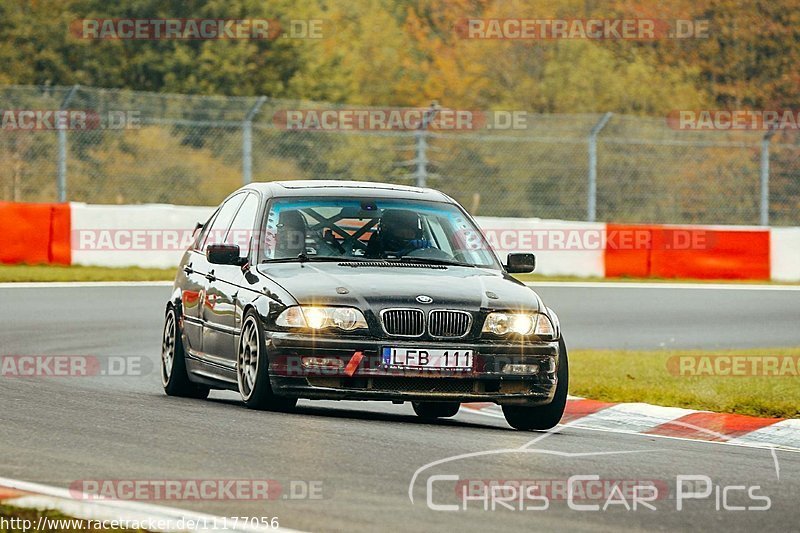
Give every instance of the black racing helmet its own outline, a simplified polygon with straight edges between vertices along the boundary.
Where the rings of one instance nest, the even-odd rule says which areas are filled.
[[[387,209],[382,214],[378,230],[384,250],[398,251],[406,248],[410,245],[411,241],[422,239],[423,235],[422,222],[418,213],[409,210],[393,209]]]
[[[276,241],[276,247],[275,258],[282,258],[295,257],[306,250],[305,242],[307,234],[307,227],[306,220],[300,212],[295,210],[283,211],[279,214]]]

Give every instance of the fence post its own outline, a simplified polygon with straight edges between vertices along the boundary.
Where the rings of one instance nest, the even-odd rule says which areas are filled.
[[[760,225],[765,226],[769,226],[769,175],[770,171],[769,166],[769,148],[771,139],[775,132],[775,129],[770,129],[764,136],[761,143],[760,176]]]
[[[66,202],[67,172],[67,145],[66,126],[57,128],[58,144],[57,177],[57,196],[58,202]],[[62,102],[59,110],[65,110],[79,87],[76,83],[69,91]]]
[[[424,188],[427,186],[427,180],[428,176],[427,169],[427,165],[429,162],[427,158],[427,145],[428,127],[441,109],[435,100],[424,113],[420,126],[415,131],[415,160],[416,166],[415,175],[415,183],[417,187]]]
[[[427,139],[426,141],[427,131],[423,129],[417,129],[415,132],[415,160],[416,164],[415,179],[416,187],[425,188],[427,184]]]
[[[243,122],[242,129],[242,174],[243,184],[246,185],[252,182],[252,120],[258,112],[263,104],[266,100],[266,96],[261,96],[247,113]]]
[[[588,181],[587,210],[587,220],[593,223],[596,219],[597,169],[597,151],[596,144],[598,135],[612,117],[613,113],[607,111],[590,132],[588,140],[588,152],[589,158]]]

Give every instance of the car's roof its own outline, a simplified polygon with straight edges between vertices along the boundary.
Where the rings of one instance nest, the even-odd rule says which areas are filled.
[[[409,199],[413,199],[444,202],[452,202],[448,196],[441,192],[433,189],[413,187],[387,183],[359,181],[317,180],[298,180],[294,181],[280,181],[257,183],[252,183],[244,188],[255,190],[268,197],[291,197],[346,196]]]

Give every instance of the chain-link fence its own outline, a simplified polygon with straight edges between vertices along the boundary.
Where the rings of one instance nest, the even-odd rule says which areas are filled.
[[[168,203],[213,206],[244,182],[303,179],[350,179],[426,185],[449,193],[475,214],[627,222],[800,225],[800,139],[796,131],[783,130],[769,137],[762,131],[687,131],[670,128],[664,118],[596,114],[522,114],[524,127],[457,130],[340,128],[325,130],[285,127],[287,111],[342,110],[342,106],[265,98],[174,95],[77,87],[0,87],[3,124],[0,134],[0,200],[27,201],[67,200],[94,203]],[[47,111],[65,110],[62,126],[47,122]]]

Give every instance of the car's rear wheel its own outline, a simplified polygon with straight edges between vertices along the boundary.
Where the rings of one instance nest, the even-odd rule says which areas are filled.
[[[551,429],[557,425],[562,417],[566,406],[568,391],[569,375],[567,350],[563,338],[559,342],[559,364],[557,374],[558,383],[553,401],[547,405],[537,406],[522,406],[508,405],[502,407],[506,421],[515,429],[526,431]]]
[[[415,413],[420,417],[426,419],[445,418],[455,416],[460,408],[460,403],[456,402],[412,402],[412,406]]]
[[[288,410],[294,407],[297,401],[296,399],[277,396],[272,391],[269,374],[269,361],[259,317],[255,311],[251,309],[245,314],[240,341],[237,352],[237,362],[236,367],[238,387],[243,401],[248,408],[262,410]]]
[[[185,359],[185,351],[183,347],[177,312],[171,304],[167,309],[162,339],[161,370],[162,384],[167,395],[202,399],[208,396],[210,389],[202,385],[196,384],[189,380]]]

